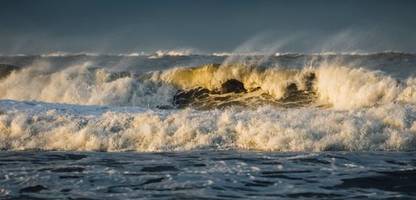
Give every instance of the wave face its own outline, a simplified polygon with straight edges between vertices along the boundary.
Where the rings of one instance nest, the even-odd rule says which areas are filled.
[[[416,55],[401,53],[382,53],[359,55],[311,55],[289,54],[274,56],[240,56],[230,57],[190,55],[153,57],[133,56],[92,56],[53,57],[37,56],[1,57],[0,61],[8,65],[0,70],[0,128],[0,149],[9,150],[39,149],[43,150],[112,151],[167,151],[190,150],[205,148],[258,150],[265,151],[318,151],[337,150],[352,151],[375,150],[414,150],[416,135],[416,79],[413,75],[415,71]]]

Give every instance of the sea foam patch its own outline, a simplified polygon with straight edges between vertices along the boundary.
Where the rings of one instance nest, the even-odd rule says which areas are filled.
[[[329,109],[307,108],[286,109],[267,106],[258,108],[254,110],[242,110],[234,108],[199,111],[191,109],[175,110],[153,110],[134,107],[111,107],[68,105],[31,102],[24,102],[1,100],[0,105],[1,112],[0,119],[0,148],[4,150],[26,150],[30,149],[51,150],[104,151],[173,151],[192,150],[209,148],[272,151],[316,151],[339,150],[349,151],[378,150],[414,150],[416,139],[416,106],[411,105],[389,104],[377,107],[342,111]]]

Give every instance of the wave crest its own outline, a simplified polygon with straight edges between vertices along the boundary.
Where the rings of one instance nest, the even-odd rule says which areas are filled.
[[[6,78],[0,81],[0,98],[7,99],[44,101],[47,102],[64,103],[86,105],[110,105],[133,106],[153,106],[156,104],[167,104],[174,92],[173,88],[167,85],[158,84],[148,80],[139,80],[135,78],[129,72],[113,72],[103,69],[91,67],[91,63],[87,62],[82,64],[73,66],[60,70],[52,71],[46,66],[41,67],[37,66],[27,67],[19,71],[14,71]]]
[[[261,99],[273,104],[281,101],[294,93],[300,97],[293,99],[316,97],[312,105],[319,106],[323,105],[337,109],[351,109],[393,103],[416,104],[416,79],[411,77],[403,81],[392,77],[382,72],[361,68],[347,67],[334,64],[323,64],[317,67],[306,67],[302,69],[291,69],[275,67],[261,67],[250,65],[235,64],[225,65],[212,64],[195,67],[177,67],[172,69],[136,74],[128,72],[119,72],[101,68],[96,68],[90,61],[61,69],[57,69],[46,64],[26,67],[10,72],[0,80],[0,98],[19,100],[32,100],[56,103],[65,103],[87,105],[108,105],[153,107],[171,105],[175,93],[179,90],[189,90],[200,87],[213,91],[217,90],[223,83],[234,79],[242,82],[247,92],[241,95],[228,95],[230,101],[247,101],[247,99]],[[213,99],[224,99],[223,97],[214,95]]]

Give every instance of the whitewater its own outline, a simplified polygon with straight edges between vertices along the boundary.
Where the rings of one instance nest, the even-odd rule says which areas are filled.
[[[120,56],[98,56],[91,60],[89,55],[61,55],[50,57],[28,57],[32,63],[9,69],[0,82],[0,130],[0,148],[7,150],[28,150],[117,151],[138,151],[142,152],[194,150],[208,148],[271,151],[322,151],[335,150],[352,151],[375,150],[414,150],[416,130],[416,78],[412,76],[416,56],[412,54],[394,53],[386,53],[358,55],[306,55],[292,54],[275,56],[266,61],[260,56],[225,56],[168,54],[157,58],[149,56],[138,56],[133,59]],[[198,87],[210,91],[218,90],[224,82],[231,79],[241,81],[246,92],[239,93],[235,92],[223,93],[207,92],[206,97],[188,96],[189,104],[177,106],[172,102],[178,91],[186,92]],[[2,57],[6,61],[17,66],[22,57]],[[155,69],[150,66],[165,63]],[[236,60],[231,65],[226,60]]]
[[[110,54],[54,52],[40,55],[0,55],[0,198],[21,198],[158,199],[170,199],[174,197],[182,199],[272,199],[313,198],[317,199],[412,198],[415,194],[414,182],[416,178],[414,152],[416,144],[416,54],[400,52],[358,53],[317,53],[313,54],[281,53],[266,55],[258,53],[223,53],[201,54],[185,51],[158,51],[152,54],[140,53]]]

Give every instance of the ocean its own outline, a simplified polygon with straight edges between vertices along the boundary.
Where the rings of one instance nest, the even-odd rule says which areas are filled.
[[[413,199],[416,192],[416,54],[400,52],[356,53],[323,53],[311,54],[287,53],[266,55],[253,53],[241,54],[225,53],[217,54],[193,54],[189,52],[157,52],[153,54],[100,54],[82,53],[74,54],[58,52],[44,55],[0,55],[0,199],[288,199],[292,198],[311,199]]]

